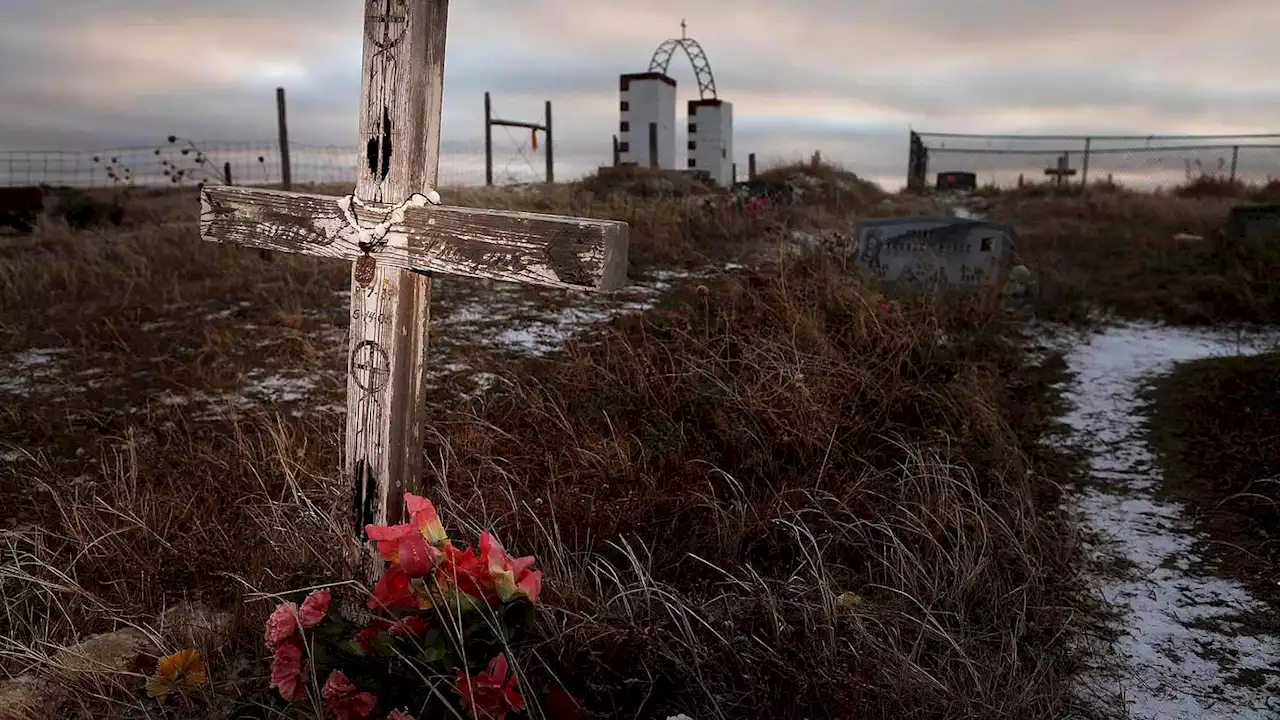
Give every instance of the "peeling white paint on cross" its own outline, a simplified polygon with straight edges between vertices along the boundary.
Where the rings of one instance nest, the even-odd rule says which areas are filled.
[[[338,197],[229,186],[207,186],[201,192],[201,235],[206,240],[352,261],[350,353],[344,467],[353,484],[353,531],[362,542],[364,525],[402,522],[404,491],[416,491],[421,478],[424,379],[431,272],[607,292],[626,283],[627,224],[549,215],[443,206],[432,188],[437,181],[448,0],[366,0],[358,177],[354,196]],[[369,543],[364,542],[364,560],[371,581],[383,567]]]

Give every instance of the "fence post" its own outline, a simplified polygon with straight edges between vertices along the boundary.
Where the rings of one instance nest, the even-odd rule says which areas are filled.
[[[618,136],[616,134],[612,136],[612,165],[615,167],[619,166],[620,162],[620,152]]]
[[[928,162],[928,152],[919,134],[914,131],[909,131],[909,152],[907,182],[907,189],[914,191],[923,191],[927,184]]]
[[[1091,137],[1086,137],[1084,143],[1081,176],[1081,184],[1082,188],[1087,188],[1088,178],[1091,141]]]
[[[224,178],[225,184],[229,186],[233,184],[232,179],[231,163],[228,161],[224,163]]]
[[[545,124],[546,146],[545,158],[546,166],[546,184],[554,184],[554,179],[553,143],[552,124],[552,105],[550,99],[545,102]]]
[[[491,99],[490,94],[487,90],[484,95],[484,117],[485,139],[485,186],[492,186],[493,182],[492,151]]]
[[[1237,168],[1239,149],[1239,145],[1234,145],[1232,148],[1232,156],[1230,170],[1230,182],[1234,183],[1236,178]]]
[[[278,130],[281,159],[282,187],[286,190],[291,190],[291,173],[286,116],[285,91],[283,87],[278,87],[276,92],[278,113]]]
[[[755,153],[750,153],[748,157],[748,180],[754,180],[756,177],[757,168],[756,161],[756,157]]]

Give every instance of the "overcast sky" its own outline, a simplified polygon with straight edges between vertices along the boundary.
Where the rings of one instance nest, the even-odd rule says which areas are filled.
[[[533,0],[470,0],[450,8],[443,136],[454,150],[480,147],[484,90],[493,91],[496,113],[509,119],[538,120],[546,98],[554,102],[557,155],[562,177],[607,162],[617,117],[618,73],[644,71],[657,44],[679,33],[682,16],[709,56],[721,98],[734,103],[736,156],[741,168],[752,151],[762,162],[804,158],[817,148],[855,172],[894,184],[905,174],[907,128],[948,132],[1257,133],[1280,131],[1280,3],[1275,0],[691,0]],[[275,134],[274,87],[287,87],[291,138],[297,143],[355,146],[363,8],[361,0],[0,0],[0,149],[95,149],[152,143],[172,133],[204,141],[271,140]],[[679,114],[697,90],[689,63],[679,55],[670,72],[680,84]],[[508,165],[517,145],[498,129],[494,145],[500,168]]]

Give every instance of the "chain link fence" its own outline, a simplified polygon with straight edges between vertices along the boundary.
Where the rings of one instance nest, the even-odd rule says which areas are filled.
[[[1062,182],[1077,184],[1111,181],[1126,186],[1145,189],[1181,185],[1201,177],[1252,184],[1265,184],[1280,177],[1280,134],[1127,136],[1115,135],[990,135],[912,132],[908,182],[911,186],[930,186],[937,173],[955,171],[975,173],[978,184],[1011,187],[1023,183],[1040,183],[1061,178]]]
[[[91,151],[0,150],[0,186],[29,186],[42,185],[85,188],[131,185],[138,186],[192,185],[203,182],[243,184],[276,184],[281,182],[281,154],[275,141],[196,143],[179,137],[168,142],[152,147],[130,147]],[[355,182],[358,154],[353,146],[323,146],[289,143],[291,182],[298,184]],[[439,181],[440,186],[477,186],[485,183],[484,142],[477,140],[441,142]],[[532,162],[521,152],[504,164],[495,160],[494,184],[543,182],[541,159]]]

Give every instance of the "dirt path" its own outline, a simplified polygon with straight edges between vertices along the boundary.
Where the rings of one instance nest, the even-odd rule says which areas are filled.
[[[1144,379],[1169,371],[1174,363],[1214,356],[1252,353],[1266,348],[1262,341],[1227,334],[1142,325],[1126,325],[1105,330],[1066,345],[1066,361],[1074,377],[1063,392],[1071,409],[1062,419],[1069,429],[1067,443],[1087,453],[1088,476],[1072,487],[1073,507],[1090,542],[1092,587],[1117,614],[1110,622],[1115,636],[1108,654],[1103,648],[1096,666],[1084,675],[1082,695],[1095,706],[1112,709],[1122,701],[1133,719],[1280,718],[1280,637],[1252,633],[1243,621],[1250,613],[1269,611],[1240,584],[1214,575],[1212,561],[1201,552],[1205,535],[1194,526],[1182,505],[1159,499],[1161,475],[1143,432],[1143,406],[1137,395]]]

